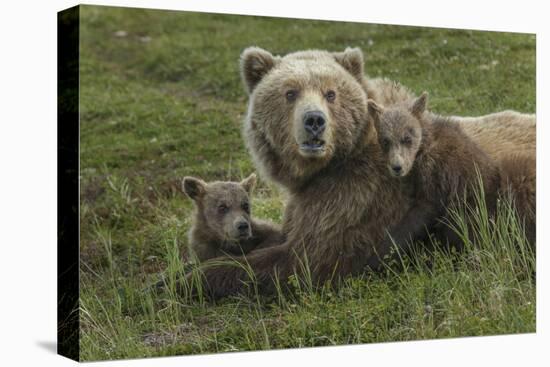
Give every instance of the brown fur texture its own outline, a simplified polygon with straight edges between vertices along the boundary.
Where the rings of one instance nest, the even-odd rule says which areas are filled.
[[[459,124],[463,131],[467,135],[493,159],[498,162],[509,157],[511,153],[524,157],[533,161],[536,161],[536,115],[528,114],[510,110],[474,117],[451,116],[449,119]],[[386,78],[369,78],[365,77],[362,84],[369,98],[384,106],[389,106],[395,103],[401,103],[415,98],[414,94],[401,84]]]
[[[247,84],[247,89],[252,91],[251,98],[255,102],[249,104],[248,117],[245,121],[243,135],[253,158],[262,175],[266,176],[286,188],[298,188],[315,173],[329,164],[333,158],[340,160],[350,153],[353,148],[362,137],[374,138],[372,124],[358,124],[365,110],[366,102],[361,83],[355,78],[341,65],[337,63],[333,54],[325,51],[306,51],[288,55],[283,58],[273,56],[273,62],[263,61],[262,64],[274,65],[257,86]],[[302,120],[306,111],[319,111],[325,114],[327,121],[324,133],[324,145],[322,150],[316,154],[303,151],[300,146],[306,139]],[[250,48],[244,51],[241,60],[242,74],[246,75],[247,70],[246,66],[253,62],[249,59],[266,58],[265,50]],[[335,101],[331,103],[326,100],[325,94],[332,90],[337,92]],[[297,93],[296,100],[291,103],[286,94],[291,91]],[[348,51],[352,56],[360,55],[355,48]],[[358,64],[347,60],[347,64],[354,65]],[[370,130],[363,135],[362,129]],[[243,75],[245,82],[250,79]]]
[[[517,213],[525,228],[525,232],[529,243],[534,244],[536,241],[536,162],[533,157],[520,153],[513,153],[504,158],[500,162],[499,167],[501,175],[501,194],[510,198],[516,209]]]
[[[284,285],[288,276],[294,272],[301,272],[304,263],[309,264],[312,281],[317,284],[331,278],[363,271],[370,258],[374,258],[384,235],[384,228],[397,223],[408,208],[408,197],[402,194],[399,183],[387,171],[382,151],[376,141],[376,133],[367,113],[366,96],[356,65],[362,65],[362,59],[355,60],[361,53],[351,49],[343,59],[325,51],[310,51],[291,54],[282,58],[270,57],[265,51],[252,48],[244,51],[241,63],[244,83],[251,94],[248,114],[244,129],[245,140],[257,166],[263,174],[287,189],[289,193],[289,203],[285,209],[283,231],[287,239],[281,246],[254,251],[238,261],[250,264],[260,290],[268,292],[274,289],[274,278],[279,277]],[[204,268],[205,288],[215,298],[241,291],[248,276],[242,268],[228,265]],[[323,141],[322,148],[311,151],[309,141],[310,137],[305,129],[307,113],[318,110],[325,117],[324,131],[317,139]],[[273,65],[268,71],[260,71],[254,68],[252,76],[247,76],[251,65]],[[259,80],[254,76],[259,74],[264,76]]]
[[[462,117],[454,116],[450,119],[459,123],[464,132],[488,154],[492,158],[498,162],[502,159],[507,159],[511,153],[529,157],[536,161],[536,118],[534,114],[526,114],[513,111],[503,111],[477,117]]]
[[[508,110],[477,117],[463,117],[453,116],[451,120],[456,121],[465,133],[493,159],[499,168],[501,175],[501,195],[509,195],[514,204],[520,219],[524,222],[527,238],[533,246],[536,240],[536,115],[528,114]]]
[[[289,200],[285,209],[282,232],[287,237],[284,244],[254,251],[235,260],[251,268],[259,290],[263,292],[273,292],[277,277],[284,285],[289,275],[306,267],[314,284],[363,271],[366,265],[372,266],[384,252],[383,241],[387,229],[398,225],[413,204],[413,199],[387,169],[386,160],[377,140],[376,132],[367,111],[367,95],[378,103],[388,105],[410,99],[412,95],[403,87],[384,79],[369,80],[363,76],[363,54],[356,48],[337,53],[316,50],[297,52],[280,57],[258,48],[252,47],[245,50],[241,57],[241,72],[245,86],[250,95],[248,111],[243,130],[244,138],[260,174],[283,186],[289,193]],[[249,276],[243,267],[227,266],[209,266],[204,268],[204,289],[215,298],[243,291]],[[483,141],[484,131],[473,132]]]
[[[226,255],[243,255],[255,249],[282,243],[283,237],[280,228],[274,224],[268,222],[255,219],[251,216],[251,207],[250,196],[256,182],[256,175],[252,175],[240,182],[222,182],[218,181],[208,183],[193,177],[184,178],[182,186],[184,191],[194,202],[196,206],[195,220],[189,234],[189,244],[191,256],[202,262],[211,258]]]
[[[496,163],[501,174],[501,184],[500,195],[509,195],[514,203],[520,218],[524,223],[527,237],[532,246],[536,243],[536,125],[536,118],[534,114],[529,114],[512,111],[503,111],[477,117],[465,117],[453,116],[451,119],[459,124],[464,132],[490,156]]]
[[[496,200],[500,184],[498,167],[488,155],[462,131],[457,122],[426,112],[427,94],[425,93],[408,104],[401,103],[385,108],[369,100],[369,112],[376,126],[379,142],[386,155],[389,170],[395,177],[400,177],[404,184],[410,186],[415,203],[401,222],[389,231],[390,237],[385,241],[390,247],[392,240],[401,249],[406,248],[408,240],[421,238],[427,229],[436,229],[441,241],[451,243],[460,250],[462,242],[444,223],[451,222],[451,216],[446,216],[446,210],[455,199],[464,200],[471,207],[477,206],[476,196],[480,178],[482,182],[489,214],[494,215],[496,207]]]

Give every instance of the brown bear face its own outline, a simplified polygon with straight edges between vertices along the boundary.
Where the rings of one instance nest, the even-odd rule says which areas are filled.
[[[192,177],[185,177],[183,181],[183,191],[194,201],[199,212],[199,217],[206,223],[196,223],[196,225],[204,224],[214,233],[217,235],[220,242],[238,243],[239,241],[247,239],[252,236],[250,221],[251,221],[250,201],[249,196],[256,182],[256,176],[253,174],[241,182],[215,182],[207,183],[199,179]]]
[[[362,53],[356,49],[349,49],[342,53],[331,53],[323,51],[303,51],[277,58],[264,50],[256,48],[249,48],[243,52],[241,63],[242,76],[251,97],[245,131],[249,136],[247,140],[255,140],[259,146],[251,146],[253,155],[255,149],[267,149],[266,145],[296,174],[314,171],[324,166],[335,156],[348,154],[355,146],[367,119],[366,96],[360,82],[363,76],[363,64]]]
[[[425,92],[409,106],[405,106],[400,104],[385,108],[377,104],[372,100],[368,100],[368,107],[369,113],[374,122],[377,131],[379,143],[387,159],[387,165],[391,175],[398,177],[404,177],[410,172],[422,143],[422,127],[420,119],[425,110],[427,98],[427,94]]]

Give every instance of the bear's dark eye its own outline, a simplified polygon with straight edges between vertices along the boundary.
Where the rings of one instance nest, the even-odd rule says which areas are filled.
[[[242,209],[247,213],[251,212],[250,211],[250,208],[248,203],[246,202],[242,204]]]
[[[229,211],[229,207],[228,206],[224,204],[220,204],[218,207],[218,212],[221,214],[225,214]]]
[[[336,92],[332,90],[329,90],[325,95],[326,100],[329,102],[334,102],[334,101],[336,97]]]
[[[387,138],[383,138],[385,139],[382,139],[381,145],[384,150],[388,150],[390,146],[390,142],[391,143],[389,139]]]
[[[295,100],[297,100],[296,99],[298,95],[298,91],[296,90],[288,90],[285,94],[287,101],[291,102]]]
[[[412,144],[412,140],[410,136],[405,136],[401,141],[402,144],[406,145],[410,145]]]

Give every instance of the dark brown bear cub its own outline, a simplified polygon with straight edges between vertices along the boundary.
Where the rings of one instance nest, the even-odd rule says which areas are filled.
[[[464,198],[469,206],[476,206],[476,198],[479,188],[479,177],[482,181],[488,210],[492,213],[496,204],[496,195],[499,185],[499,172],[496,165],[461,129],[458,124],[447,119],[426,112],[427,94],[425,93],[411,103],[397,104],[385,109],[369,99],[368,104],[369,113],[375,122],[379,143],[387,158],[387,168],[392,176],[402,177],[404,186],[412,195],[414,204],[399,224],[389,230],[389,234],[399,248],[404,248],[410,238],[421,239],[426,232],[426,228],[433,229],[439,240],[446,242],[460,249],[463,243],[448,227],[439,221],[445,217],[447,209],[455,198]]]
[[[189,234],[189,242],[191,253],[201,262],[214,257],[225,255],[240,255],[245,254],[257,248],[266,247],[282,243],[283,239],[279,228],[273,224],[251,218],[251,210],[250,195],[256,183],[256,175],[252,174],[241,182],[224,182],[218,181],[207,183],[197,178],[191,177],[185,177],[183,181],[183,191],[195,202],[196,208],[195,220]]]

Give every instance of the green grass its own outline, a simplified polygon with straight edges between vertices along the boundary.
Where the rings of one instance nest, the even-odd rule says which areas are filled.
[[[193,204],[179,192],[181,177],[194,174],[207,180],[243,178],[254,170],[239,131],[246,108],[246,96],[239,79],[238,58],[243,48],[254,44],[279,54],[310,48],[341,50],[348,46],[360,46],[365,53],[367,74],[398,80],[416,92],[430,91],[432,110],[451,115],[478,115],[506,109],[535,112],[535,39],[533,35],[314,21],[84,6],[81,12],[81,359],[92,360],[406,340],[528,332],[535,332],[534,254],[525,249],[510,209],[491,227],[479,231],[484,234],[460,256],[449,256],[436,252],[431,269],[420,261],[405,259],[405,271],[349,279],[337,290],[327,288],[315,291],[297,288],[294,295],[261,300],[254,297],[229,298],[215,304],[175,295],[171,286],[164,293],[143,291],[165,271],[169,284],[186,268],[180,257],[185,254]],[[253,200],[254,215],[280,222],[285,197],[267,182],[261,183]]]

